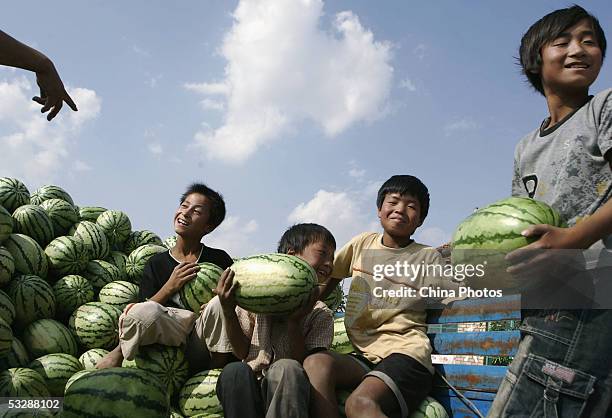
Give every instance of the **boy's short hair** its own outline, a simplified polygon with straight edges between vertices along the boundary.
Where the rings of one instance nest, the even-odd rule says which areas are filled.
[[[222,195],[206,186],[204,183],[192,183],[187,189],[180,199],[180,203],[184,202],[188,195],[195,193],[201,194],[207,198],[210,203],[210,210],[208,224],[214,229],[221,224],[225,217],[226,213],[225,204]]]
[[[411,195],[419,201],[421,209],[421,222],[425,219],[428,213],[430,200],[428,189],[417,177],[409,175],[394,175],[385,182],[378,191],[377,200],[377,208],[380,210],[382,206],[384,199],[387,194],[396,193],[403,195]]]
[[[519,52],[519,58],[523,73],[533,88],[544,95],[544,91],[540,75],[542,62],[541,57],[541,50],[544,45],[560,36],[563,32],[583,19],[588,19],[591,23],[596,38],[602,53],[602,60],[605,58],[606,42],[605,34],[597,19],[583,8],[577,5],[568,8],[556,10],[546,15],[532,25],[522,37]]]
[[[287,229],[279,241],[277,251],[279,253],[287,253],[291,250],[298,254],[302,253],[307,246],[313,243],[322,241],[336,249],[336,240],[328,229],[320,225],[312,223],[302,223],[300,224],[296,224]]]

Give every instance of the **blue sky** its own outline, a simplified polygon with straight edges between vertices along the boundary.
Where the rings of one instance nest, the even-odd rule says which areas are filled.
[[[434,246],[448,240],[457,224],[475,208],[509,195],[514,144],[546,116],[545,100],[526,85],[515,62],[521,36],[532,23],[547,12],[570,4],[557,1],[526,2],[452,1],[439,2],[274,0],[173,2],[155,1],[61,1],[43,3],[25,0],[4,5],[2,30],[51,56],[80,110],[77,114],[65,110],[49,125],[28,99],[37,94],[33,74],[0,66],[0,176],[20,177],[32,191],[44,184],[57,184],[69,191],[78,205],[98,205],[127,212],[135,229],[151,229],[164,238],[172,233],[172,214],[187,183],[201,180],[223,193],[228,207],[227,221],[204,241],[238,256],[273,250],[280,235],[292,222],[319,221],[334,233],[340,245],[359,232],[376,229],[375,194],[380,183],[393,174],[415,174],[431,189],[432,205],[429,216],[415,238]],[[608,0],[579,3],[597,16],[611,39],[612,6]],[[606,62],[592,93],[612,86],[612,75]]]

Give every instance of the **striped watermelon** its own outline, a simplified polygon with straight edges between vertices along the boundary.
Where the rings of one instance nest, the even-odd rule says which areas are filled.
[[[0,245],[0,287],[8,283],[13,275],[15,270],[15,266],[14,259],[11,253],[4,247]]]
[[[134,283],[139,284],[143,274],[145,265],[152,256],[158,253],[168,251],[165,247],[151,244],[146,244],[136,249],[129,254],[126,263],[126,271],[128,279]]]
[[[324,302],[332,311],[336,311],[343,301],[344,295],[341,287],[339,283],[334,289],[327,297]]]
[[[123,311],[128,304],[139,301],[138,300],[139,287],[133,283],[119,280],[111,282],[104,286],[100,291],[98,296],[100,301],[116,307],[122,311]]]
[[[34,358],[53,353],[64,353],[76,356],[78,352],[77,343],[75,337],[67,327],[61,323],[52,319],[40,319],[29,324],[23,332],[22,337],[23,343],[30,355]]]
[[[22,397],[26,398],[43,397],[49,397],[49,392],[42,376],[35,371],[29,368],[11,368],[0,373],[0,397]]]
[[[9,213],[11,213],[20,206],[30,203],[30,193],[26,186],[20,181],[18,179],[6,177],[2,177],[0,180],[0,205],[4,207]]]
[[[222,408],[216,394],[216,387],[217,381],[222,369],[214,369],[197,373],[188,380],[180,391],[179,400],[179,407],[182,413],[186,416],[193,416],[197,414],[222,414]]]
[[[108,210],[102,213],[97,219],[96,223],[100,226],[105,233],[112,248],[113,247],[117,246],[120,247],[125,241],[131,232],[131,223],[128,217],[124,212],[115,210]]]
[[[14,368],[25,367],[30,361],[29,356],[25,348],[18,338],[13,337],[13,339],[10,352],[6,355],[4,357],[0,357],[0,370],[5,370],[10,368]]]
[[[413,412],[410,416],[410,418],[448,418],[448,414],[444,408],[437,400],[430,396],[427,396],[421,403],[416,411]]]
[[[56,302],[56,311],[59,318],[64,318],[69,316],[76,308],[85,303],[94,301],[95,294],[92,285],[85,277],[78,275],[67,275],[57,281],[53,286]]]
[[[148,230],[142,230],[140,231],[134,231],[130,233],[128,237],[123,246],[123,250],[126,254],[130,254],[134,250],[142,245],[151,244],[163,246],[161,238],[153,232]]]
[[[110,351],[100,348],[92,349],[85,352],[79,357],[79,361],[85,370],[91,370],[95,369],[98,362],[100,360],[107,355]]]
[[[167,237],[163,242],[163,244],[166,248],[171,249],[176,245],[177,237],[177,235],[172,235],[174,236]]]
[[[13,333],[11,328],[9,324],[2,319],[0,319],[0,358],[1,358],[9,354],[11,350],[13,339]]]
[[[10,325],[13,323],[15,316],[15,309],[13,301],[11,299],[4,291],[0,290],[0,319],[3,319],[6,323]]]
[[[68,354],[60,353],[55,353],[42,356],[30,363],[29,367],[39,373],[43,378],[51,396],[58,397],[63,396],[66,383],[70,377],[82,369],[82,366],[76,357]]]
[[[75,225],[76,227],[73,236],[82,241],[89,254],[88,257],[90,260],[99,259],[104,259],[108,257],[110,253],[110,247],[104,231],[96,224],[90,221],[82,221]]]
[[[94,291],[96,294],[105,286],[110,283],[121,279],[119,269],[109,262],[102,260],[91,260],[87,265],[86,270],[83,274],[93,286]]]
[[[65,390],[62,418],[126,418],[168,418],[170,409],[168,397],[164,387],[154,376],[145,371],[132,368],[110,368],[92,371],[72,382],[70,386]]]
[[[151,373],[166,387],[167,392],[171,397],[183,386],[187,379],[189,374],[189,367],[187,361],[181,348],[177,347],[166,346],[158,344],[154,344],[141,347],[133,360],[124,360],[123,367],[133,367],[141,369]]]
[[[215,264],[209,263],[198,263],[200,269],[194,279],[186,283],[178,292],[180,302],[183,307],[197,313],[200,311],[200,307],[214,297],[213,289],[215,289],[218,281],[223,270]]]
[[[0,206],[0,243],[4,242],[11,234],[13,231],[14,221],[10,213],[2,206]]]
[[[26,235],[16,233],[11,235],[4,243],[5,248],[10,252],[13,257],[16,272],[24,274],[33,274],[42,277],[46,277],[48,272],[48,259],[45,253],[39,244],[33,239]]]
[[[74,206],[62,199],[49,199],[42,202],[40,206],[47,212],[53,224],[54,236],[57,237],[67,234],[68,230],[79,220],[78,214],[75,209]]]
[[[239,306],[251,312],[265,314],[290,314],[305,303],[317,281],[317,276],[313,268],[305,261],[298,257],[286,254],[264,254],[243,258],[232,265],[232,269],[235,273],[234,280],[239,283],[236,293],[236,301]]]
[[[54,238],[53,225],[50,218],[45,210],[39,206],[30,204],[21,206],[14,211],[13,216],[14,220],[15,232],[27,235],[34,239],[43,247],[47,244]]]
[[[538,224],[548,224],[559,227],[564,225],[559,215],[554,209],[542,202],[527,198],[517,197],[511,197],[493,203],[476,211],[462,222],[453,234],[451,258],[453,264],[486,264],[485,274],[491,286],[500,288],[513,287],[517,284],[513,277],[504,272],[508,265],[504,258],[507,253],[536,241],[537,237],[525,237],[520,234],[527,227]],[[496,280],[495,284],[491,284],[492,279]]]
[[[343,354],[347,354],[351,353],[355,351],[354,347],[353,347],[346,330],[343,317],[334,319],[334,334],[330,350],[336,352]]]
[[[0,418],[54,418],[55,414],[52,412],[53,410],[43,408],[35,409],[20,409],[10,408],[8,403],[0,405]]]
[[[100,302],[90,302],[82,305],[74,311],[69,320],[69,327],[82,347],[86,349],[98,348],[111,349],[115,348],[118,342],[118,322],[121,311],[113,306]]]
[[[79,208],[79,218],[82,222],[84,220],[93,222],[95,223],[100,215],[107,210],[106,208],[94,206],[87,206]]]
[[[51,273],[56,276],[60,276],[72,274],[79,274],[87,267],[88,259],[88,253],[83,243],[79,239],[69,236],[60,236],[49,243],[45,249],[45,253],[49,260]]]
[[[65,385],[65,390],[69,390],[68,389],[71,385],[73,383],[80,378],[90,373],[96,369],[94,367],[93,369],[89,369],[81,370],[72,375],[67,381]]]
[[[69,203],[74,206],[74,202],[70,195],[65,190],[58,186],[52,185],[46,185],[41,187],[31,194],[30,202],[33,204],[38,205],[42,204],[45,201],[52,199],[60,199],[65,201]]]
[[[117,267],[120,271],[120,277],[123,278],[127,277],[126,267],[127,259],[127,255],[119,251],[111,251],[110,255],[106,259],[106,260]]]
[[[16,277],[11,281],[6,289],[7,293],[14,303],[15,311],[15,322],[18,327],[24,327],[36,320],[55,317],[55,298],[52,287],[46,281],[39,277],[34,275],[21,275]]]

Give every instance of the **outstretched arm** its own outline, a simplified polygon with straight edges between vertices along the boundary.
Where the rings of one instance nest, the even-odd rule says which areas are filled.
[[[33,100],[42,105],[41,113],[45,113],[51,110],[47,116],[49,122],[58,114],[62,107],[65,101],[74,112],[78,110],[76,105],[65,89],[61,79],[52,61],[42,53],[18,41],[4,32],[0,31],[0,64],[19,68],[31,71],[36,73],[37,83],[40,89],[40,96],[33,97]]]

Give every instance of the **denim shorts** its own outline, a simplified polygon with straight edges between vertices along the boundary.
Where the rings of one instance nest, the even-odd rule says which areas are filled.
[[[521,327],[521,341],[516,355],[507,372],[489,412],[488,417],[544,417],[548,418],[609,417],[612,413],[612,310],[601,310],[586,310],[524,311]]]

